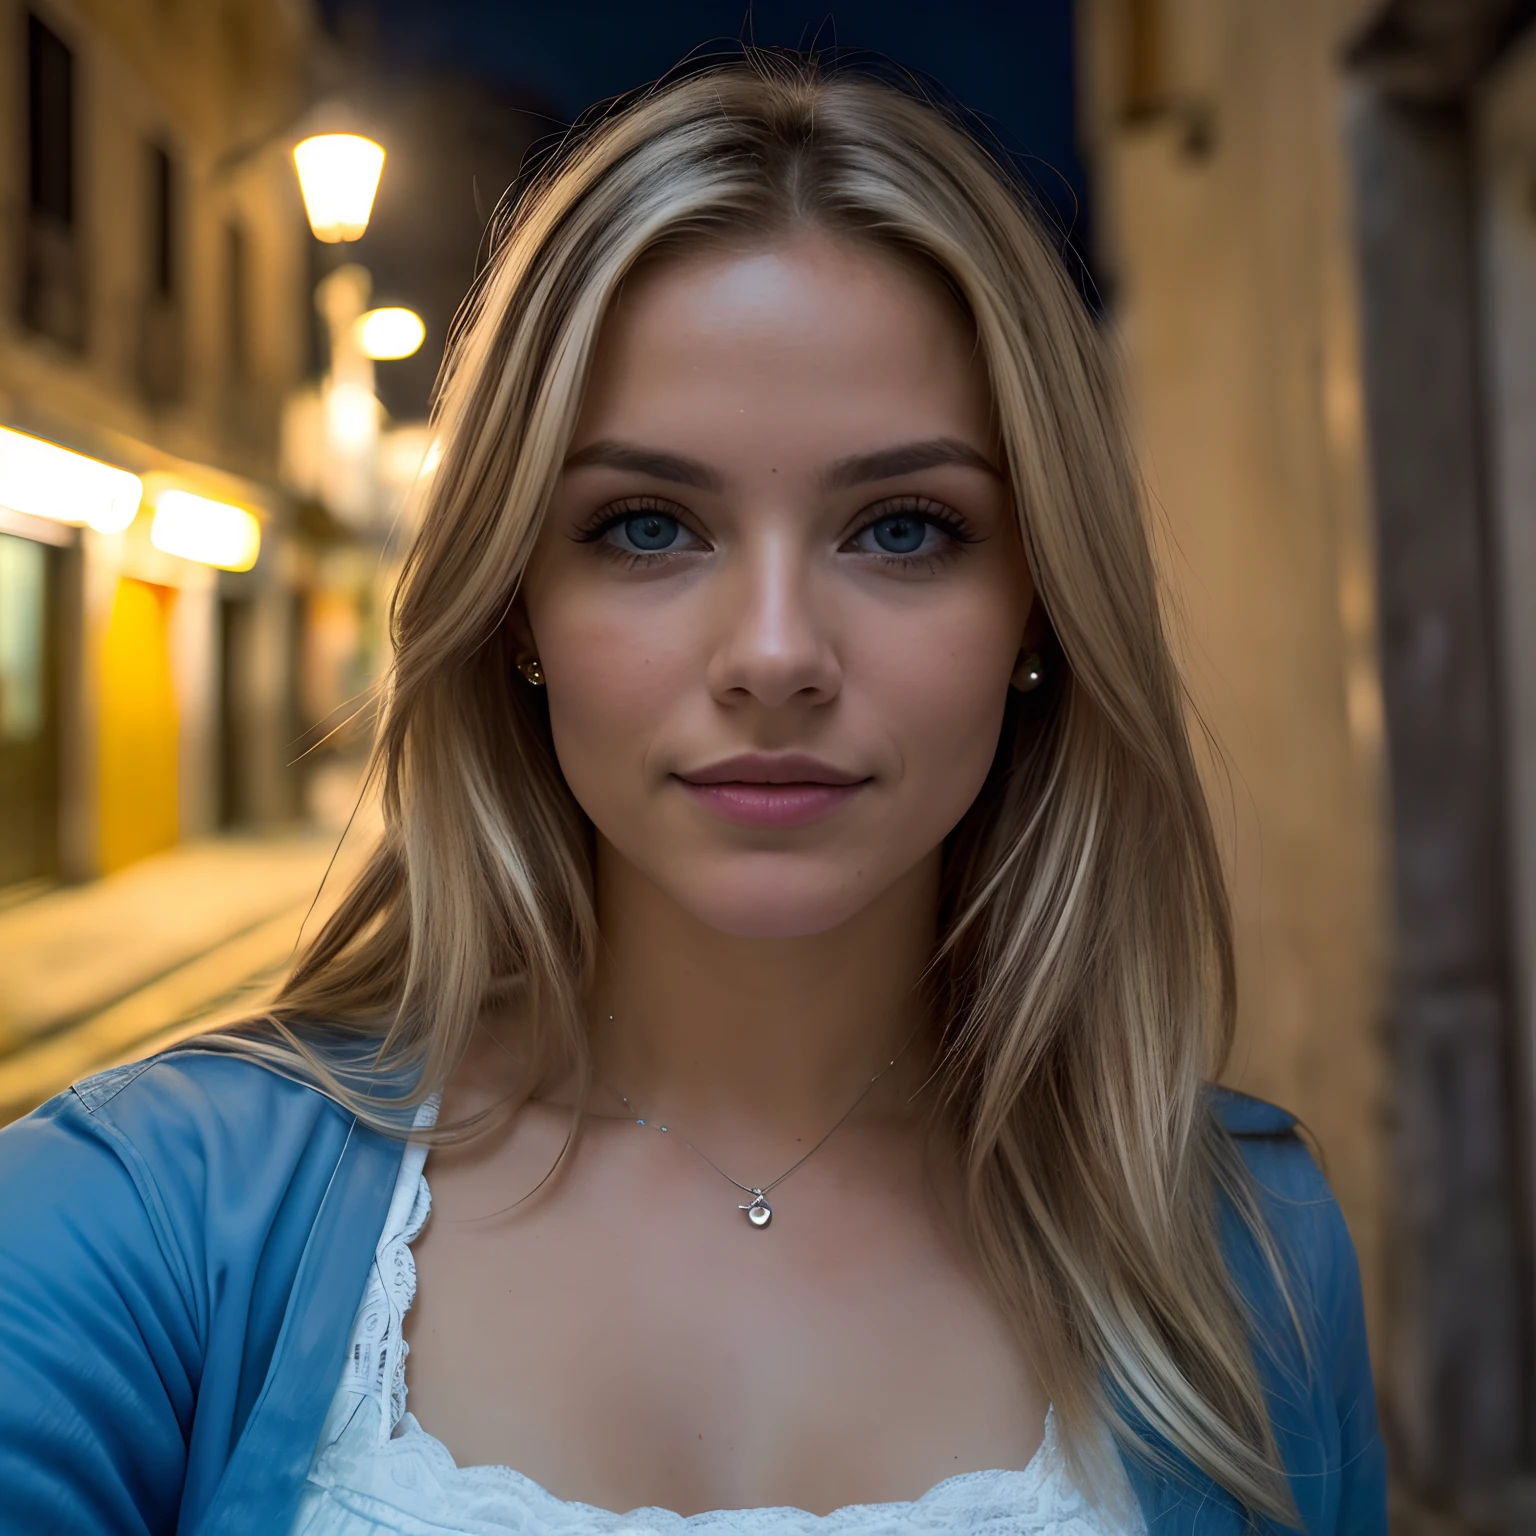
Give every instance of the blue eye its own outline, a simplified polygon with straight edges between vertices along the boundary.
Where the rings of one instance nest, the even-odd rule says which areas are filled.
[[[577,541],[593,545],[632,568],[640,566],[663,567],[670,557],[706,550],[710,547],[682,518],[660,507],[643,503],[639,506],[621,507],[616,510],[604,509],[589,527],[572,535]]]
[[[931,526],[926,520],[909,514],[895,514],[878,519],[864,531],[870,534],[881,551],[890,554],[903,555],[915,553],[922,547]]]
[[[682,527],[677,519],[663,513],[647,512],[626,518],[620,525],[627,540],[637,550],[653,552],[669,549],[677,540]]]

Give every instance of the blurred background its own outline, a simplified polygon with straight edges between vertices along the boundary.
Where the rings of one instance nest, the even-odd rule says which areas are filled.
[[[591,104],[736,41],[858,50],[868,67],[908,70],[955,103],[1030,182],[1052,236],[1117,348],[1150,483],[1175,632],[1199,712],[1220,747],[1206,766],[1237,899],[1242,1025],[1229,1080],[1298,1111],[1318,1140],[1361,1256],[1402,1531],[1536,1531],[1536,1136],[1536,24],[1523,0],[958,0],[949,4],[691,0],[642,7],[592,0],[0,0],[0,1119],[20,1113],[91,1069],[141,1054],[268,988],[355,865],[373,822],[354,806],[413,485],[432,472],[429,395],[450,321],[488,250],[491,217],[522,167]]]

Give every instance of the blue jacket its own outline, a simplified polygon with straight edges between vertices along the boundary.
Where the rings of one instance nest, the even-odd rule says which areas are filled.
[[[322,1093],[254,1064],[209,1050],[180,1050],[88,1079],[0,1133],[0,1534],[180,1533],[184,1536],[285,1536],[334,1387],[399,1165],[402,1143],[368,1129]],[[1257,1350],[1291,1484],[1308,1536],[1385,1536],[1384,1474],[1354,1253],[1335,1201],[1283,1111],[1217,1089],[1216,1106],[1258,1179],[1271,1225],[1300,1265],[1310,1363],[1285,1342],[1278,1299],[1239,1224],[1227,1222],[1227,1259],[1254,1312]],[[1246,1524],[1231,1500],[1186,1464],[1160,1470],[1132,1456],[1127,1466],[1153,1536],[1235,1536]]]

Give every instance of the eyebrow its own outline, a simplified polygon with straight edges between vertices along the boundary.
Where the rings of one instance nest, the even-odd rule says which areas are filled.
[[[946,465],[958,465],[978,469],[997,479],[1003,478],[998,469],[980,452],[958,439],[936,438],[896,446],[846,458],[831,465],[822,480],[826,489],[843,489]]]
[[[978,469],[999,480],[1002,473],[982,453],[956,438],[938,438],[903,444],[841,459],[830,466],[821,479],[825,490],[844,489],[946,465],[958,465]],[[607,438],[591,444],[570,455],[564,463],[565,470],[593,466],[625,470],[661,480],[718,492],[725,488],[720,473],[701,461]]]
[[[723,480],[717,472],[701,461],[613,440],[600,440],[568,456],[563,467],[568,470],[588,466],[598,466],[634,472],[657,479],[718,492],[724,489]]]

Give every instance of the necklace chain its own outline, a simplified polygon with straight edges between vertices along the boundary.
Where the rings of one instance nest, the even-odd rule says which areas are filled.
[[[675,1135],[712,1169],[736,1188],[752,1197],[750,1204],[739,1206],[754,1227],[766,1227],[771,1219],[772,1211],[765,1197],[774,1188],[788,1178],[821,1148],[862,1103],[882,1076],[899,1061],[922,1028],[919,1024],[894,1056],[871,1077],[859,1095],[818,1141],[786,1170],[763,1186],[749,1186],[737,1180],[718,1165],[680,1131],[675,1132],[666,1124],[648,1126],[645,1117],[637,1117],[635,1123],[639,1126]],[[628,1109],[633,1109],[629,1099],[604,1079],[598,1078]],[[607,1021],[611,1024],[615,1017],[610,1014]]]

